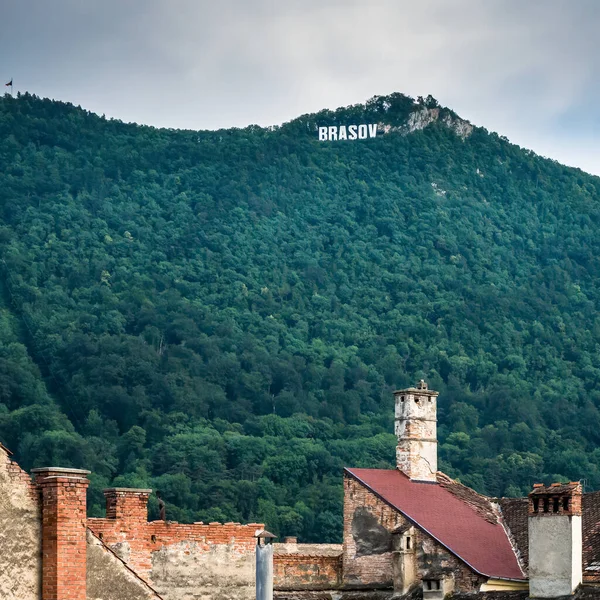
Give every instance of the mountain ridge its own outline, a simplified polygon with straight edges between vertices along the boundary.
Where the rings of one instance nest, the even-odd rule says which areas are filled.
[[[0,244],[3,302],[0,325],[7,334],[0,343],[0,438],[26,468],[52,463],[92,469],[91,514],[101,513],[103,487],[111,485],[160,489],[176,520],[265,520],[276,533],[323,541],[339,540],[341,517],[341,466],[391,467],[394,454],[392,391],[424,377],[440,394],[440,463],[443,471],[490,496],[525,494],[533,481],[587,478],[592,489],[600,485],[600,393],[599,247],[600,179],[521,149],[478,126],[462,137],[448,124],[467,123],[431,98],[416,102],[400,94],[374,98],[364,104],[302,116],[281,126],[197,132],[159,129],[107,120],[63,104],[26,95],[0,100]],[[387,124],[399,130],[367,140],[318,142],[317,124],[384,122],[380,115],[386,105]],[[423,125],[406,136],[409,120]]]

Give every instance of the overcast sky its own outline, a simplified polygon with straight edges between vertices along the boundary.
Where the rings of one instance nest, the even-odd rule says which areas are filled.
[[[541,154],[600,175],[600,0],[127,0],[0,0],[0,77],[14,80],[16,90],[67,101],[107,116],[159,126],[196,129],[277,124],[309,112],[363,102],[372,96],[398,91],[414,96],[431,94],[474,124],[483,126]]]

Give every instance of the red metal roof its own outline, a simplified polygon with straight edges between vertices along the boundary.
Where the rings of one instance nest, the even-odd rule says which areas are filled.
[[[434,483],[418,482],[410,480],[406,475],[396,470],[364,469],[345,469],[352,476],[397,510],[435,538],[459,558],[481,574],[489,577],[511,579],[525,579],[504,528],[499,522],[493,523],[471,505],[444,486]]]

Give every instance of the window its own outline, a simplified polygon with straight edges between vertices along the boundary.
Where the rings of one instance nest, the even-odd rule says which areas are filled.
[[[564,511],[569,511],[569,497],[565,496],[562,500],[563,508]]]
[[[539,510],[539,500],[538,498],[534,498],[533,501],[533,509],[534,513],[537,513]]]
[[[411,539],[410,537],[406,537],[406,550],[410,550],[411,548]]]
[[[441,581],[439,580],[423,580],[423,589],[425,592],[432,591],[441,590]]]
[[[553,511],[554,513],[558,513],[559,511],[559,498],[557,497],[553,499]]]
[[[549,511],[549,498],[544,498],[543,501],[543,511],[544,513],[548,513]]]

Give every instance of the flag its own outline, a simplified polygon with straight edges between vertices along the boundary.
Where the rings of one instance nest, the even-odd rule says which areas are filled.
[[[7,83],[5,85],[6,87],[10,86],[11,88],[13,85],[13,80],[11,77],[11,80]]]

